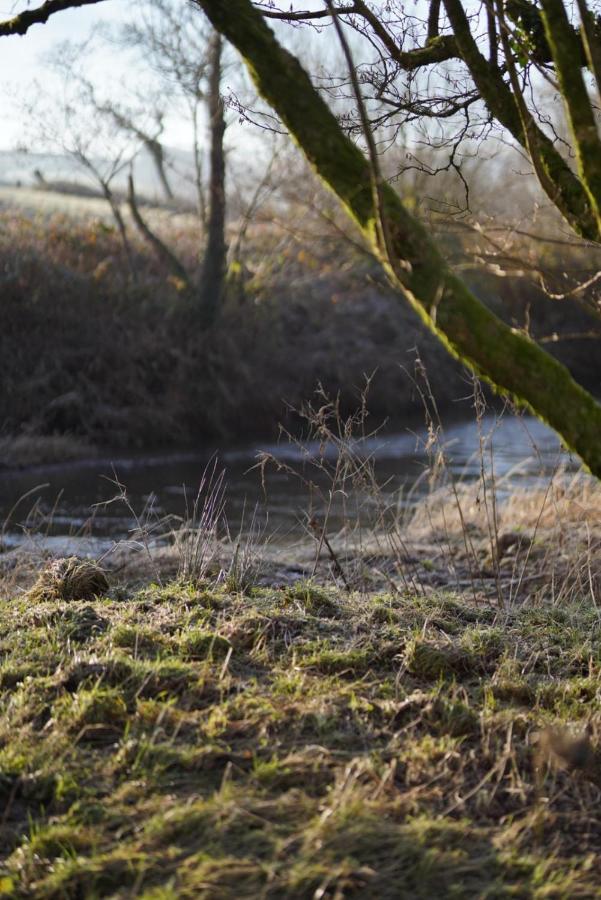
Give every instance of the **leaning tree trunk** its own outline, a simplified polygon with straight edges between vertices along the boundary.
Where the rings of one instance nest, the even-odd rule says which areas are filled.
[[[166,172],[164,151],[161,142],[155,138],[145,137],[144,142],[153,162],[158,177],[167,201],[174,201],[174,194]]]
[[[134,184],[133,176],[130,172],[128,179],[128,204],[131,216],[140,233],[150,246],[159,260],[166,265],[170,272],[177,280],[182,288],[188,295],[191,291],[190,281],[186,269],[175,255],[150,227],[143,217],[137,202]]]
[[[385,183],[374,192],[372,166],[353,142],[345,136],[335,116],[315,88],[299,61],[280,45],[251,0],[193,0],[211,20],[211,24],[239,50],[260,93],[278,113],[319,176],[330,187],[359,226],[393,282],[451,353],[466,363],[499,390],[523,404],[558,432],[569,448],[576,451],[593,473],[601,478],[601,405],[571,377],[568,370],[521,332],[506,325],[487,308],[447,266],[426,228],[407,211],[397,194]]]
[[[221,94],[221,62],[223,41],[220,34],[217,30],[210,40],[209,55],[209,73],[208,100],[210,124],[210,160],[209,211],[207,227],[207,240],[202,268],[199,295],[199,305],[202,322],[206,328],[213,323],[218,313],[224,289],[227,251],[225,236],[225,217],[226,213],[225,180],[226,175],[224,141],[226,126],[223,100]]]

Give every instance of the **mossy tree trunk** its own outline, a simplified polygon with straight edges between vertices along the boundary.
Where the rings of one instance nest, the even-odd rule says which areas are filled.
[[[386,184],[374,192],[372,166],[355,144],[344,135],[337,120],[312,83],[299,61],[278,43],[276,37],[249,0],[193,0],[209,17],[211,24],[239,50],[260,93],[278,113],[318,175],[332,189],[362,231],[393,281],[423,320],[453,354],[465,362],[500,391],[513,397],[555,428],[570,449],[576,450],[590,470],[601,478],[601,409],[592,396],[573,380],[568,371],[524,334],[505,325],[470,292],[464,283],[449,269],[425,227],[407,211],[397,194]]]
[[[542,0],[542,16],[546,36],[551,52],[572,137],[580,180],[586,190],[598,229],[601,234],[601,148],[594,111],[582,72],[581,47],[581,38],[572,28],[562,0]],[[590,30],[586,46],[591,59],[597,58],[597,39]],[[585,16],[584,27],[587,36],[586,24],[589,9],[581,2],[581,13]]]

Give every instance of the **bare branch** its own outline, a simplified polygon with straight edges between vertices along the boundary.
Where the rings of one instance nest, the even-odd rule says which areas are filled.
[[[306,21],[327,18],[333,14],[329,9],[325,9],[314,11],[304,10],[306,11],[289,11],[285,12],[257,4],[257,7],[264,17],[274,19],[288,21]],[[333,11],[335,15],[342,15],[357,12],[356,4],[349,5],[351,6],[336,8]]]
[[[41,6],[30,10],[25,10],[11,19],[0,22],[0,36],[25,35],[31,26],[37,24],[45,24],[53,14],[69,9],[95,4],[105,0],[47,0]]]

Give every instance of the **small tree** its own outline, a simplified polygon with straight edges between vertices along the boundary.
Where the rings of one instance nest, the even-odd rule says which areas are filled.
[[[190,275],[186,279],[188,291],[194,295],[202,327],[210,327],[218,313],[224,291],[227,249],[226,235],[226,168],[225,137],[227,124],[221,86],[223,69],[223,43],[220,35],[210,30],[189,4],[171,0],[147,0],[135,21],[125,26],[120,35],[120,43],[139,50],[166,87],[176,94],[192,127],[192,150],[197,209],[205,235],[204,248],[198,282],[195,286]],[[183,266],[174,253],[166,248],[143,219],[135,200],[133,181],[130,186],[130,204],[133,216],[143,235],[181,281]],[[207,116],[209,136],[209,168],[208,191],[205,190],[201,134],[203,113]]]
[[[30,142],[47,151],[59,152],[72,159],[106,200],[120,237],[130,272],[134,275],[132,255],[125,222],[121,209],[121,199],[114,186],[116,179],[128,169],[140,149],[140,141],[125,133],[118,123],[104,115],[93,84],[83,75],[78,63],[81,57],[81,47],[65,42],[49,60],[52,69],[59,79],[60,90],[51,93],[38,83],[31,87],[23,104],[30,134]]]

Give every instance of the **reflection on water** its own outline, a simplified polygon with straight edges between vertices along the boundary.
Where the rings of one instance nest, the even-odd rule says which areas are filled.
[[[135,524],[132,513],[122,501],[102,506],[116,494],[115,477],[125,486],[132,509],[139,515],[150,503],[156,515],[182,515],[193,500],[210,455],[201,451],[138,457],[119,456],[51,466],[0,472],[0,522],[4,521],[17,502],[5,529],[4,545],[13,543],[32,520],[31,511],[35,503],[35,514],[48,524],[48,534],[58,538],[86,528],[98,538],[113,539],[126,536]],[[445,429],[443,440],[450,470],[456,477],[471,479],[479,478],[483,457],[479,450],[482,434],[486,437],[485,463],[490,466],[490,443],[494,451],[494,469],[501,493],[545,479],[560,465],[575,472],[579,462],[563,451],[555,434],[536,420],[528,417],[497,417],[488,414],[479,428],[474,421],[453,424]],[[255,465],[261,450],[271,454],[281,463],[320,480],[308,461],[323,452],[331,463],[336,459],[336,448],[309,444],[304,449],[297,444],[255,444],[218,453],[218,466],[226,469],[227,493],[227,517],[233,531],[258,502],[269,516],[269,531],[276,529],[282,538],[299,531],[299,522],[308,505],[307,489],[298,478],[271,464],[265,470],[266,494],[262,491],[261,474]],[[379,483],[391,494],[414,499],[429,488],[427,478],[420,478],[429,464],[424,448],[428,434],[419,430],[413,433],[382,433],[354,445],[360,454],[373,457]]]

